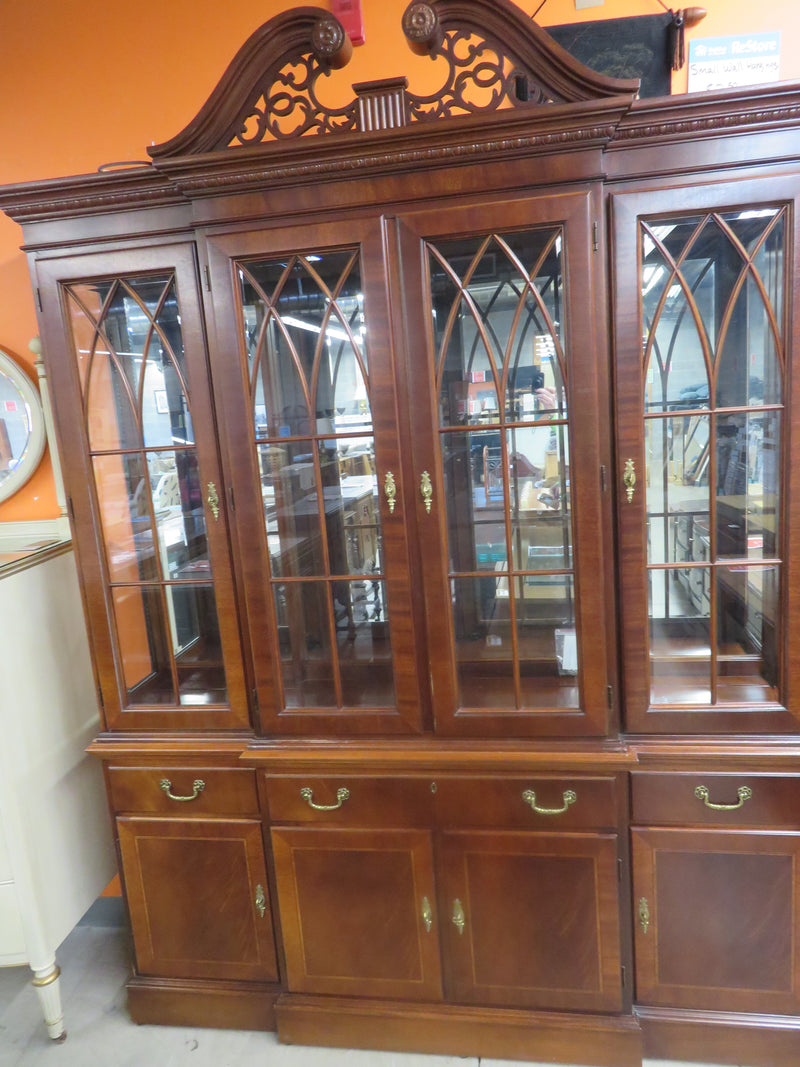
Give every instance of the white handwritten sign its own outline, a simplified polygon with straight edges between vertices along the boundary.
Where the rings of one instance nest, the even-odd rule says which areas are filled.
[[[758,84],[779,80],[780,32],[689,40],[688,91],[693,92]]]

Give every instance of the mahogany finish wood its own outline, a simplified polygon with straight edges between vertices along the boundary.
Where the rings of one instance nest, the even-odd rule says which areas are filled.
[[[636,86],[586,71],[507,0],[433,0],[409,5],[404,25],[413,48],[436,54],[450,81],[427,103],[401,76],[406,42],[398,25],[398,77],[355,88],[352,105],[316,116],[318,134],[241,144],[242,124],[268,110],[258,99],[296,61],[317,72],[345,61],[347,48],[320,8],[297,8],[264,25],[246,42],[195,121],[153,152],[150,168],[37,182],[0,190],[0,207],[21,224],[36,289],[104,727],[89,749],[104,762],[137,958],[128,1003],[135,1022],[271,1028],[286,1042],[636,1067],[643,1057],[795,1067],[800,1053],[797,896],[800,742],[800,475],[796,387],[800,318],[800,86],[783,84],[651,101],[635,101]],[[788,356],[782,376],[778,534],[782,590],[770,701],[711,704],[657,704],[651,699],[644,415],[642,220],[665,227],[696,213],[746,214],[768,209],[786,211],[782,304],[766,313]],[[565,708],[541,695],[563,691],[556,674],[527,675],[533,702],[512,709],[484,661],[520,652],[524,640],[508,626],[508,649],[466,632],[482,674],[477,699],[460,699],[453,577],[466,571],[496,596],[505,574],[480,570],[471,519],[453,522],[446,483],[442,436],[468,427],[443,427],[435,378],[428,247],[438,241],[544,230],[559,234],[564,296],[558,315],[567,355],[568,483],[579,673]],[[285,698],[273,555],[258,462],[238,273],[239,264],[345,250],[359,254],[363,290],[394,701],[292,707]],[[217,703],[146,703],[125,657],[151,654],[115,617],[112,592],[119,548],[104,530],[79,365],[97,339],[72,329],[68,286],[174,276],[203,498],[180,503],[205,522],[227,692]],[[498,99],[459,113],[453,51],[467,37],[493,53]],[[146,520],[127,546],[150,562],[156,507],[122,511]],[[162,588],[163,619],[151,631],[171,657],[180,643]],[[640,476],[630,503],[622,477],[629,458]],[[397,486],[394,512],[382,490],[389,469]],[[292,653],[300,664],[318,653],[298,639]],[[453,547],[475,552],[476,567],[460,567]],[[434,491],[429,512],[419,489],[426,470]],[[112,425],[120,410],[110,388],[105,413]],[[511,545],[511,508],[496,518]],[[524,693],[521,667],[511,679],[515,700]]]
[[[137,970],[140,974],[166,977],[256,980],[274,981],[278,978],[260,821],[255,820],[171,818],[122,816],[116,819],[122,871],[136,949]],[[260,908],[258,886],[262,888]]]
[[[454,1002],[591,1011],[618,1011],[621,1007],[618,882],[616,837],[609,835],[593,835],[462,831],[442,834],[440,856],[442,873],[439,912],[447,924],[443,931],[448,993]],[[463,926],[455,926],[455,900],[463,913]]]
[[[433,915],[435,900],[432,851],[429,833],[415,830],[360,830],[272,827],[272,843],[287,972],[287,986],[291,991],[418,1000],[438,1000],[442,994],[436,926],[425,926],[426,901]]]

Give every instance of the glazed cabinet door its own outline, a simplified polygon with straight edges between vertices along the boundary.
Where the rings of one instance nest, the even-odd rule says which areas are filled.
[[[396,229],[401,263],[408,391],[413,400],[416,509],[431,643],[438,651],[431,665],[437,729],[442,733],[514,736],[603,734],[609,718],[610,612],[613,606],[608,504],[603,497],[603,475],[609,461],[604,331],[596,329],[603,316],[595,289],[591,193],[577,192],[403,216]]]
[[[792,833],[722,830],[635,829],[633,833],[636,981],[636,1000],[643,1004],[704,1010],[797,1014],[800,1009],[800,985],[797,911],[800,835]]]
[[[428,831],[389,829],[319,829],[315,827],[273,827],[272,840],[288,987],[291,992],[319,993],[414,1000],[440,1000],[442,995],[436,918],[431,837]]]
[[[439,905],[448,998],[454,1001],[531,1008],[618,1012],[623,1004],[620,960],[617,837],[611,834],[557,834],[502,831],[462,831],[442,834],[440,859],[441,885]]]
[[[260,820],[120,816],[117,820],[119,847],[139,974],[163,977],[275,981],[278,977]]]
[[[263,729],[270,732],[387,733],[417,731],[421,722],[420,669],[413,603],[401,456],[404,452],[389,324],[384,241],[378,221],[353,222],[209,237],[208,246],[216,325],[213,366],[222,398],[232,492],[234,496]]]
[[[42,260],[36,267],[42,298],[43,339],[54,398],[60,443],[106,720],[109,728],[194,729],[247,727],[249,719],[227,533],[227,522],[211,402],[194,250],[188,245],[167,245],[153,249]]]
[[[617,312],[616,385],[619,468],[617,472],[626,702],[629,729],[650,731],[775,732],[798,729],[796,618],[800,609],[800,588],[795,573],[800,545],[797,516],[800,469],[789,461],[798,427],[789,392],[798,325],[790,314],[798,265],[796,182],[778,178],[620,195],[614,199]]]

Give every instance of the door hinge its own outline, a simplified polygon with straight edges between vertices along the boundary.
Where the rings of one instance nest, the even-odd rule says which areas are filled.
[[[600,465],[600,488],[602,493],[606,492],[608,487],[607,472],[607,467],[604,465]]]
[[[43,305],[41,293],[39,286],[36,289],[36,294],[39,311],[42,312],[43,310]]]
[[[234,491],[232,486],[229,486],[228,490],[229,498],[229,503],[231,512],[234,512],[235,510]]]
[[[206,264],[203,269],[206,290],[210,293],[211,291],[211,284],[210,273],[208,265]]]
[[[96,686],[97,694],[98,704],[101,711],[104,712],[104,702],[100,685],[99,684]]]
[[[598,240],[598,224],[595,220],[592,225],[592,251],[597,252],[599,247]]]
[[[623,988],[626,988],[627,978],[626,968],[623,964],[621,967],[621,983]]]
[[[67,509],[68,513],[68,517],[71,522],[74,522],[74,511],[72,499],[69,494],[66,499]]]
[[[609,710],[612,710],[614,706],[614,693],[613,686],[609,685],[607,687],[607,705]]]
[[[257,688],[254,686],[251,692],[252,704],[254,709],[256,713],[260,713],[260,708]]]
[[[621,884],[623,877],[623,870],[622,859],[618,858],[617,862],[618,868],[618,880]]]

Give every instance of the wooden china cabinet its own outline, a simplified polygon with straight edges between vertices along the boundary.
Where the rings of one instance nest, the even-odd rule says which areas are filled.
[[[790,85],[640,102],[636,83],[603,78],[577,64],[507,0],[433,0],[408,6],[397,38],[432,60],[437,91],[422,95],[402,77],[347,88],[348,39],[326,11],[301,7],[272,19],[246,43],[195,120],[144,166],[3,189],[0,206],[24,226],[54,397],[104,728],[91,747],[104,765],[136,951],[128,1002],[134,1020],[274,1029],[284,1041],[632,1067],[649,1057],[770,1065],[796,1063],[800,1049],[798,870],[800,819],[799,464],[789,462],[795,437],[800,88]]]

